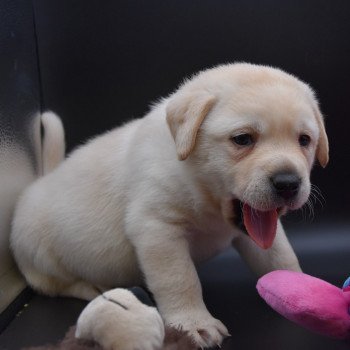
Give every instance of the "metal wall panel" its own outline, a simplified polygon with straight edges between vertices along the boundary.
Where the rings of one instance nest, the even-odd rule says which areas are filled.
[[[350,72],[350,2],[346,0],[331,1],[327,0],[267,0],[174,1],[166,0],[133,1],[125,0],[86,1],[82,0],[34,0],[43,91],[43,103],[46,108],[56,111],[64,120],[68,151],[88,138],[133,118],[142,116],[148,109],[150,103],[174,90],[183,78],[199,70],[225,62],[244,61],[280,67],[308,82],[317,92],[326,120],[331,146],[330,162],[326,169],[316,166],[312,174],[313,183],[320,188],[326,200],[323,205],[315,204],[315,221],[349,222],[349,202],[339,185],[347,183],[350,176],[350,154],[348,145],[350,122],[347,105],[350,94],[349,76]],[[304,220],[300,210],[300,217],[288,217],[287,222],[305,221],[311,223],[309,219]]]
[[[40,126],[39,122],[40,98],[38,67],[32,5],[30,1],[24,0],[2,0],[0,4],[0,313],[13,300],[25,285],[23,280],[17,271],[9,250],[9,237],[12,215],[17,198],[25,187],[35,179],[40,170]]]

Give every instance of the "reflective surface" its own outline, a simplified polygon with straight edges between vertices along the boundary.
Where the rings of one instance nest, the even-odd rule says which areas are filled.
[[[7,0],[1,2],[0,7],[0,143],[0,312],[7,306],[24,286],[22,281],[15,270],[8,246],[11,219],[15,203],[22,190],[35,178],[40,170],[39,153],[39,126],[37,117],[40,107],[39,84],[35,39],[32,13],[30,2],[23,0]]]

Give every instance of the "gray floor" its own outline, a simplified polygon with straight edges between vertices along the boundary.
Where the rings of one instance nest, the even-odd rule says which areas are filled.
[[[222,349],[246,350],[257,349],[282,350],[309,349],[326,350],[333,349],[338,350],[350,348],[350,343],[329,339],[312,333],[298,326],[283,318],[268,307],[258,295],[255,289],[255,279],[233,250],[229,250],[201,267],[199,272],[202,281],[205,301],[211,312],[225,323],[232,335],[230,339],[226,340]],[[0,337],[0,349],[14,350],[31,345],[41,345],[54,342],[61,338],[69,327],[74,324],[85,303],[79,300],[63,298],[49,298],[35,295],[30,302],[3,333]],[[345,280],[350,271],[346,263],[350,245],[350,226],[334,226],[322,225],[314,227],[294,227],[289,230],[292,243],[299,257],[305,272],[323,278],[332,283],[339,285]]]

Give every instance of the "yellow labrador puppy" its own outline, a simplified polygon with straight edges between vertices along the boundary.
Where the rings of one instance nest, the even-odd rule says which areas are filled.
[[[118,286],[131,286],[144,282],[153,294],[164,322],[186,330],[200,348],[221,343],[227,332],[226,327],[209,313],[204,303],[195,265],[215,255],[233,242],[242,256],[258,275],[277,269],[301,270],[278,217],[290,209],[298,209],[307,201],[310,191],[309,174],[316,157],[323,167],[328,163],[328,143],[321,114],[313,92],[305,83],[279,69],[249,64],[229,64],[200,72],[171,95],[157,103],[146,116],[97,137],[75,151],[63,162],[28,188],[20,200],[14,217],[11,244],[18,265],[30,285],[37,290],[49,295],[62,295],[90,299],[98,295],[97,288],[105,290]],[[63,154],[59,141],[61,130],[52,116],[46,120],[46,127],[54,137],[55,145],[46,144],[47,160],[61,158],[52,151],[56,146],[58,154]],[[244,230],[238,224],[242,215]]]

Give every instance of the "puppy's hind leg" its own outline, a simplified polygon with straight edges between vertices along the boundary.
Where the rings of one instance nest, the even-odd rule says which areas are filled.
[[[32,268],[21,268],[22,272],[25,276],[28,283],[32,288],[40,293],[50,296],[59,296],[72,297],[89,301],[101,294],[99,290],[92,285],[87,282],[80,280],[73,279],[72,277],[68,276],[63,280],[63,279],[41,273]]]
[[[71,284],[65,288],[60,292],[60,295],[63,296],[72,297],[82,299],[89,301],[93,300],[95,298],[101,294],[98,288],[87,282],[80,280],[82,281],[76,281]]]

